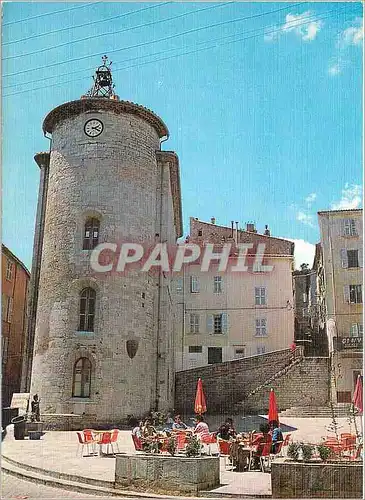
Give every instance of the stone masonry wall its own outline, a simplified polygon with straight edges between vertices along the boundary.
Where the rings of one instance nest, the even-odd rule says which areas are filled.
[[[169,372],[165,367],[156,372],[160,357],[157,346],[158,312],[158,295],[162,295],[161,312],[167,291],[166,284],[159,285],[157,276],[130,270],[125,276],[95,273],[90,266],[90,251],[82,249],[84,225],[87,217],[97,217],[100,221],[99,242],[135,241],[153,245],[159,232],[164,240],[171,226],[172,214],[160,225],[160,205],[164,194],[163,210],[170,203],[171,193],[165,188],[163,193],[159,192],[161,181],[161,166],[157,164],[156,153],[160,146],[158,133],[152,125],[137,115],[96,110],[67,118],[55,125],[52,135],[52,142],[37,313],[31,392],[39,394],[42,402],[42,411],[46,413],[78,414],[93,420],[94,424],[123,421],[131,414],[141,415],[155,407],[160,388],[166,387],[162,394],[165,405],[172,405],[171,381],[167,380]],[[84,287],[91,287],[96,291],[95,327],[93,332],[78,332],[79,294]],[[72,398],[73,366],[80,357],[88,358],[92,366],[90,398]],[[105,128],[98,138],[88,138],[84,133],[84,123],[91,118],[102,119]],[[132,360],[127,354],[126,341],[131,339],[138,341],[138,351]],[[159,336],[163,336],[168,332],[165,326]],[[160,345],[164,345],[165,339],[161,338]],[[177,234],[173,229],[172,239]]]
[[[209,414],[225,414],[244,411],[257,412],[267,409],[269,391],[272,386],[276,390],[279,409],[283,410],[291,406],[324,405],[328,402],[328,358],[305,358],[285,375],[275,380],[246,401],[247,395],[281,370],[289,366],[293,360],[290,350],[282,350],[261,355],[184,371],[177,372],[175,379],[176,385],[175,408],[183,414],[192,414],[197,381],[201,377],[207,402],[207,406]]]

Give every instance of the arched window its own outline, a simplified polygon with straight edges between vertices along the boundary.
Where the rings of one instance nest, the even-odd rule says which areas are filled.
[[[86,288],[81,291],[80,296],[80,302],[79,325],[79,331],[83,331],[92,332],[94,331],[95,303],[96,299],[96,292],[91,288]]]
[[[83,249],[86,250],[90,250],[94,248],[98,245],[99,235],[100,221],[96,218],[88,218],[86,221],[84,230]]]
[[[72,396],[75,397],[87,398],[90,397],[91,379],[91,363],[88,358],[82,357],[77,360],[74,366],[73,375],[73,383]]]

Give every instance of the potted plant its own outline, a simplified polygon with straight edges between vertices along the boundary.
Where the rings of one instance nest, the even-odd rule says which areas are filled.
[[[168,439],[167,446],[167,450],[170,455],[173,456],[176,454],[177,444],[177,442],[174,436],[170,436]]]
[[[319,455],[322,461],[327,461],[331,454],[331,449],[321,444],[322,445],[318,445],[317,448]]]
[[[298,461],[300,452],[300,444],[295,442],[291,442],[288,447],[288,449],[287,456],[291,459],[295,461]]]
[[[198,437],[193,435],[189,440],[187,445],[186,448],[186,452],[185,452],[187,457],[199,456],[201,454],[201,450],[202,446],[198,438]]]

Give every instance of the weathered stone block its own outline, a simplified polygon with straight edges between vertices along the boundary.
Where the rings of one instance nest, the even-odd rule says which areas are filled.
[[[272,498],[363,498],[363,466],[362,462],[352,463],[304,463],[281,461],[274,462],[272,464],[271,474],[272,492]]]
[[[158,455],[125,455],[116,457],[115,478],[115,488],[131,487],[135,487],[142,490],[160,492],[188,493],[197,494],[199,491],[211,489],[220,485],[219,476],[219,457],[177,457]]]

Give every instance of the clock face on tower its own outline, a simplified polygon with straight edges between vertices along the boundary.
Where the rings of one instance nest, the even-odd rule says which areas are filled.
[[[96,119],[90,119],[85,123],[84,127],[84,131],[87,136],[92,137],[96,137],[100,135],[102,133],[103,129],[103,124],[100,120]]]

